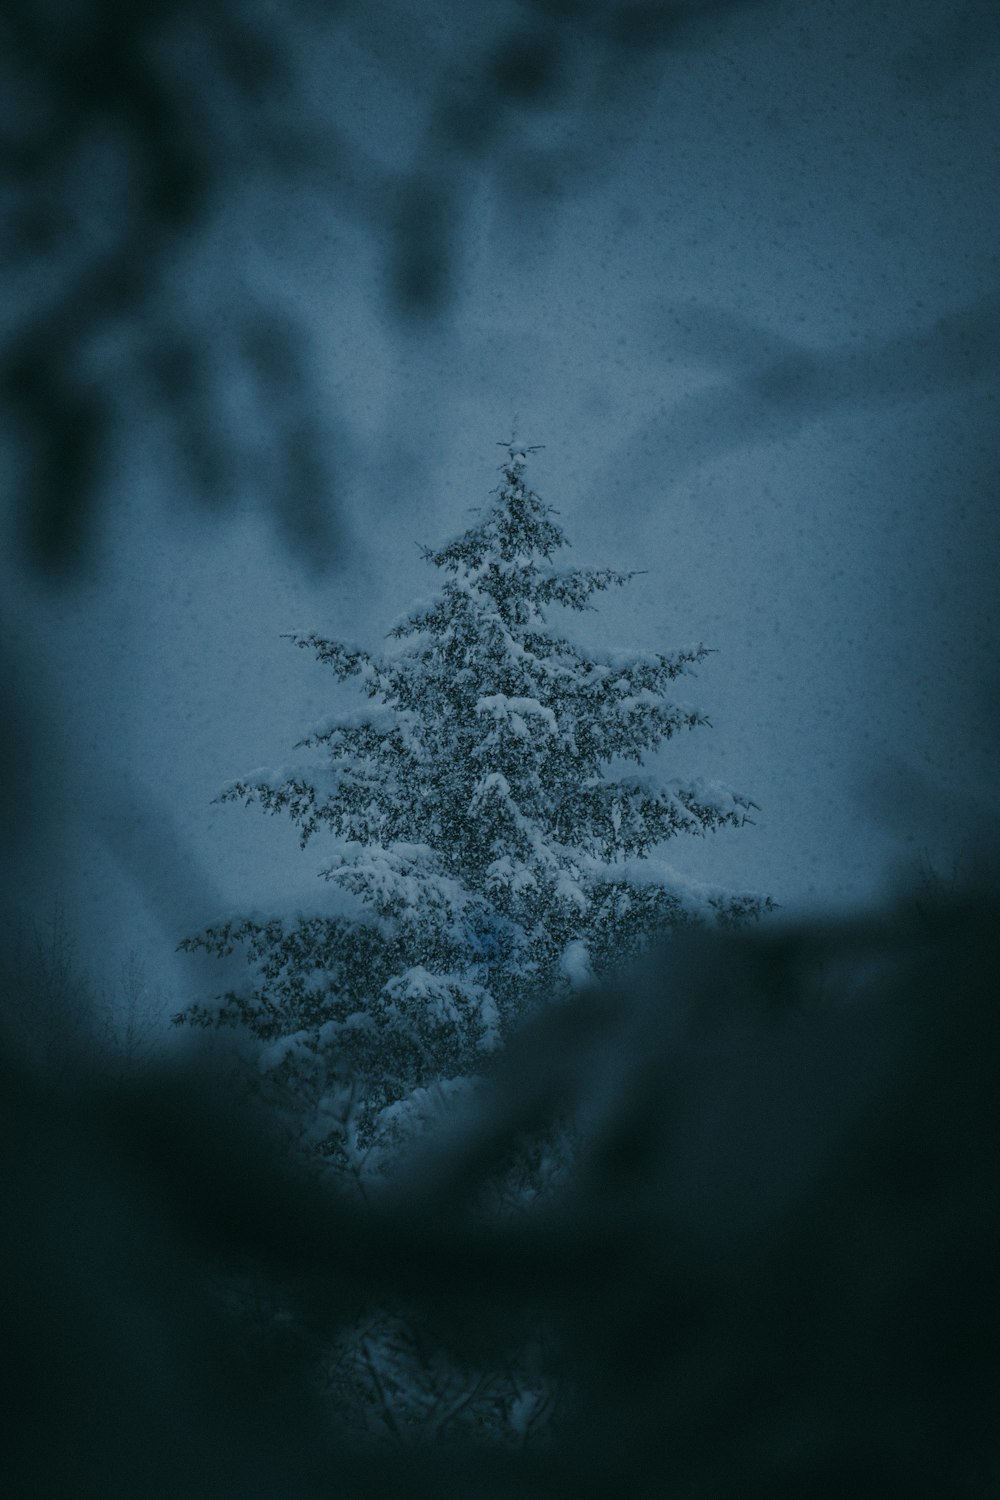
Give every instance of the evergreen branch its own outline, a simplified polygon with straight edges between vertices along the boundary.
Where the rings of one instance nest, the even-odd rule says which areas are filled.
[[[588,602],[593,593],[604,591],[612,587],[623,587],[637,574],[608,569],[575,569],[558,572],[553,572],[538,579],[532,590],[535,600],[542,605],[554,603],[579,611],[594,608]]]
[[[366,685],[377,682],[382,670],[382,664],[378,662],[365,650],[327,639],[314,632],[284,632],[282,638],[291,640],[297,646],[303,649],[312,649],[320,662],[331,667],[338,678],[344,680],[353,676],[360,677]]]

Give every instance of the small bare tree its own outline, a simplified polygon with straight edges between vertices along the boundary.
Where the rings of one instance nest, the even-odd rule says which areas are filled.
[[[145,962],[134,947],[119,964],[116,982],[113,987],[102,992],[100,1004],[100,1030],[104,1053],[113,1075],[120,1082],[132,1077],[152,1058],[163,1030],[159,1020],[164,1011],[164,999],[160,987],[149,983]]]

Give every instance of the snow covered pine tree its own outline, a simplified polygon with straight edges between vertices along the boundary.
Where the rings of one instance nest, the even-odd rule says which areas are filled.
[[[292,816],[303,844],[323,829],[336,839],[324,876],[358,898],[357,909],[223,922],[181,945],[227,954],[241,943],[249,960],[250,982],[211,1008],[191,1007],[178,1020],[240,1024],[262,1043],[261,1071],[299,1107],[299,1134],[323,1156],[356,1173],[377,1169],[382,1153],[474,1074],[524,1007],[619,966],[665,929],[691,921],[748,919],[772,905],[768,898],[706,889],[686,881],[650,855],[666,839],[744,822],[750,799],[703,780],[659,784],[644,775],[608,775],[612,760],[635,764],[678,731],[708,722],[700,712],[669,697],[673,683],[707,657],[702,644],[666,654],[582,649],[545,628],[549,606],[588,610],[592,596],[634,576],[607,569],[556,569],[550,561],[567,540],[550,507],[525,485],[526,450],[510,446],[500,484],[478,524],[424,558],[446,576],[439,594],[404,617],[390,634],[406,644],[378,657],[312,633],[291,636],[342,679],[357,679],[369,703],[319,726],[301,744],[321,752],[318,764],[290,772],[257,772],[224,788],[220,800],[242,799]]]

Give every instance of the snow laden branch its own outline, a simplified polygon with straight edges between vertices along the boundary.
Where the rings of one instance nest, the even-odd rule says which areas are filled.
[[[339,679],[357,678],[370,693],[378,692],[382,682],[380,664],[364,650],[327,639],[314,632],[287,632],[283,638],[292,640],[300,649],[312,649],[319,661],[331,668]]]
[[[417,761],[421,748],[405,713],[377,704],[336,715],[313,727],[296,748],[323,748],[326,758],[310,767],[290,766],[274,770],[261,768],[223,786],[214,801],[256,802],[268,813],[286,812],[299,829],[302,848],[322,825],[346,839],[361,840],[401,836],[406,824],[399,816],[400,772],[408,760]]]
[[[536,598],[541,605],[555,604],[581,611],[595,608],[589,601],[593,594],[614,587],[622,587],[638,575],[637,571],[621,572],[610,570],[578,569],[564,572],[553,572],[539,576],[536,587]]]
[[[685,782],[674,780],[662,785],[648,777],[626,777],[613,780],[594,778],[570,791],[560,811],[559,825],[568,831],[584,826],[592,827],[596,833],[588,848],[609,861],[631,856],[644,857],[652,848],[683,833],[700,836],[724,826],[741,827],[750,820],[747,814],[758,806],[751,799],[723,785],[698,778]]]

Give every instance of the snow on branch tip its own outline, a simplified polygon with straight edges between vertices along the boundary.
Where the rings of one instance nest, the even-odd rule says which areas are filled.
[[[344,643],[330,640],[313,631],[295,631],[282,633],[282,639],[289,639],[301,649],[313,649],[318,660],[332,667],[338,677],[359,676],[367,679],[376,673],[377,666],[370,654],[362,648],[350,646]]]

